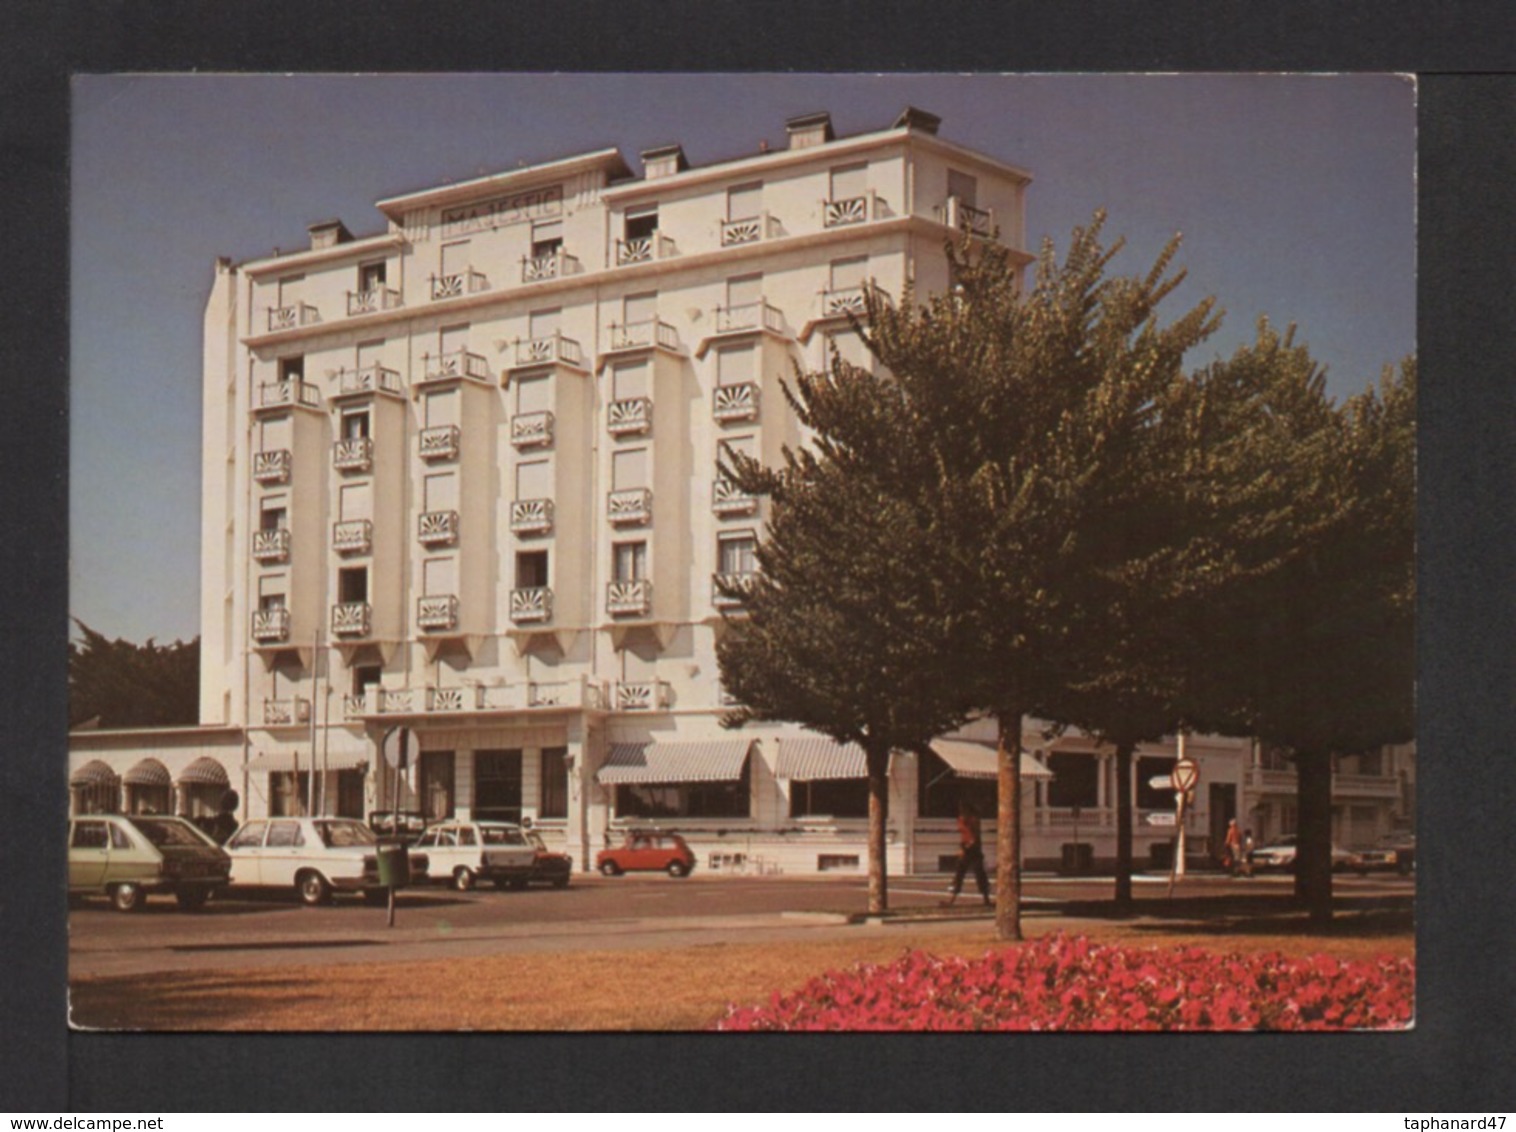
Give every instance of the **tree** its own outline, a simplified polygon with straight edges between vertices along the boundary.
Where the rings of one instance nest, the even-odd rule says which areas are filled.
[[[160,647],[151,639],[141,646],[122,639],[111,640],[75,619],[81,639],[69,642],[70,727],[94,720],[103,727],[142,727],[192,725],[198,721],[199,668],[199,639]]]

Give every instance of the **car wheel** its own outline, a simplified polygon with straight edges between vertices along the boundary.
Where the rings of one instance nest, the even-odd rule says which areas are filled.
[[[111,892],[111,901],[113,906],[117,911],[128,913],[141,911],[146,902],[146,896],[140,885],[133,883],[122,883],[115,886]]]
[[[465,892],[472,890],[476,883],[476,876],[467,866],[460,866],[452,873],[452,886],[456,891]]]
[[[296,888],[301,902],[308,906],[326,905],[331,899],[331,887],[320,873],[313,871],[307,871],[300,874],[296,882]]]
[[[676,878],[681,878],[687,876],[690,870],[683,862],[678,860],[669,862],[666,870],[671,877]]]
[[[599,870],[605,877],[615,877],[620,875],[622,871],[620,867],[613,861],[605,861],[600,865]]]
[[[201,909],[209,899],[212,891],[203,887],[178,889],[174,894],[179,907],[184,910],[191,911]]]

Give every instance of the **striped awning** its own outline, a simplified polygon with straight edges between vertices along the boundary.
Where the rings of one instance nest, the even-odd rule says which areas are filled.
[[[296,771],[309,772],[313,769],[332,771],[354,769],[367,762],[367,757],[360,751],[332,751],[316,756],[314,769],[310,752],[280,751],[263,752],[248,760],[244,768],[251,773],[275,773]]]
[[[181,785],[201,785],[226,787],[230,785],[227,772],[221,763],[211,757],[202,757],[195,760],[181,771],[178,781]]]
[[[613,744],[606,761],[596,774],[597,780],[604,785],[688,782],[734,781],[741,778],[753,739],[711,739],[698,741]]]
[[[932,742],[931,748],[950,768],[958,777],[971,778],[994,778],[998,777],[997,751],[994,746],[966,740],[939,739]],[[1052,773],[1028,753],[1022,752],[1019,766],[1021,779],[1052,779]]]
[[[70,786],[87,786],[118,783],[120,779],[114,770],[103,761],[96,759],[82,765],[71,774],[69,782]]]
[[[827,737],[810,736],[800,738],[779,740],[775,777],[797,781],[844,779],[862,779],[867,777],[866,756],[864,750],[855,743],[841,744]]]
[[[166,767],[159,760],[149,757],[139,761],[122,775],[122,782],[127,785],[135,786],[166,787],[172,785],[172,779]]]

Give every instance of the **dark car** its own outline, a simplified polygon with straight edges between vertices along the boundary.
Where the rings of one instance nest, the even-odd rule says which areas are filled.
[[[620,847],[605,849],[598,854],[596,863],[600,873],[610,877],[633,871],[663,871],[676,878],[688,876],[695,866],[695,855],[679,834],[654,831],[629,831]]]
[[[1391,834],[1382,838],[1375,847],[1358,851],[1365,870],[1393,870],[1403,876],[1411,873],[1415,867],[1416,837],[1412,834]]]
[[[567,854],[555,852],[549,849],[540,834],[530,829],[525,835],[536,851],[529,882],[550,884],[557,889],[569,886],[573,867],[572,858]]]

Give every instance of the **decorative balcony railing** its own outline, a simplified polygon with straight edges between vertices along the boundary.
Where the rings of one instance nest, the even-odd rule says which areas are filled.
[[[718,476],[712,483],[712,511],[719,516],[744,515],[751,514],[757,510],[758,502],[756,497],[743,492],[735,482],[723,476]]]
[[[824,319],[849,315],[862,316],[866,314],[866,304],[863,286],[822,291],[821,315]]]
[[[400,395],[402,391],[400,375],[398,371],[382,366],[376,362],[362,367],[351,369],[344,368],[337,372],[338,389],[341,394],[358,394],[379,391]]]
[[[659,318],[656,317],[620,325],[613,323],[610,327],[610,349],[615,350],[632,349],[657,346],[673,351],[680,350],[678,335],[674,327]]]
[[[652,609],[652,583],[647,578],[627,581],[612,581],[607,584],[607,614],[613,616],[637,615],[645,617]]]
[[[385,714],[405,714],[413,711],[415,701],[413,689],[408,688],[380,689],[378,699],[379,712]]]
[[[267,726],[285,726],[309,723],[311,706],[310,701],[299,697],[284,699],[265,698],[263,702],[263,723]]]
[[[713,604],[718,607],[734,607],[742,605],[746,595],[756,582],[757,574],[752,571],[739,572],[717,573],[712,576],[713,592]]]
[[[577,258],[560,249],[534,256],[524,257],[522,263],[522,282],[527,283],[554,279],[573,274],[578,271],[579,265]]]
[[[288,483],[292,470],[292,453],[286,449],[275,450],[261,451],[254,454],[253,477],[257,482],[267,484]]]
[[[766,330],[781,334],[785,333],[785,324],[782,312],[764,299],[728,307],[717,307],[715,311],[716,332],[721,333],[748,330]]]
[[[510,599],[510,620],[517,624],[542,623],[552,619],[553,598],[552,590],[546,587],[513,588]]]
[[[452,545],[457,543],[459,535],[459,517],[457,511],[447,510],[423,512],[418,519],[418,541],[424,546]]]
[[[428,595],[417,598],[417,627],[428,630],[449,630],[457,628],[459,615],[459,602],[456,595]]]
[[[485,381],[492,381],[487,358],[460,348],[443,354],[423,357],[425,380],[436,381],[464,377]]]
[[[374,710],[369,692],[366,688],[364,692],[344,694],[342,699],[343,713],[343,718],[350,721],[360,719]]]
[[[268,332],[282,331],[317,324],[321,321],[317,308],[307,303],[299,302],[270,308],[268,312]]]
[[[755,382],[741,382],[719,386],[715,388],[712,406],[713,419],[722,422],[755,420],[758,416],[760,391]]]
[[[260,643],[280,642],[288,640],[290,635],[290,612],[287,608],[277,607],[266,609],[255,610],[252,615],[251,634],[254,640]]]
[[[1387,798],[1396,798],[1400,796],[1400,783],[1396,777],[1389,775],[1381,775],[1350,773],[1340,773],[1332,775],[1332,792],[1334,796],[1345,796]]]
[[[724,247],[741,245],[760,241],[772,237],[775,223],[766,211],[758,216],[721,221],[720,244]]]
[[[259,384],[258,389],[257,408],[263,409],[290,406],[298,404],[314,408],[319,405],[319,392],[315,386],[299,380],[285,380]]]
[[[489,286],[487,278],[483,273],[469,268],[460,271],[430,276],[432,301],[455,298],[488,290]]]
[[[291,533],[287,528],[266,529],[253,531],[252,554],[253,559],[260,562],[278,562],[285,561],[289,558],[291,547]]]
[[[371,629],[372,606],[366,602],[347,602],[333,605],[331,609],[331,631],[333,636],[342,637],[369,636]]]
[[[550,411],[515,414],[511,420],[511,443],[518,449],[537,447],[549,447],[554,443],[555,415]]]
[[[373,439],[369,437],[349,437],[337,441],[333,447],[333,466],[335,470],[363,472],[369,471],[373,464]]]
[[[949,196],[938,214],[948,226],[978,237],[990,238],[995,228],[992,210],[981,209],[967,203],[955,196]]]
[[[865,222],[877,216],[877,199],[872,192],[857,196],[823,201],[823,227],[828,228],[841,227]]]
[[[610,492],[608,496],[608,518],[611,523],[617,525],[637,525],[649,523],[651,516],[652,492],[647,487]]]
[[[511,505],[510,520],[510,530],[519,535],[545,535],[552,531],[554,523],[554,502],[550,499],[514,500]]]
[[[420,458],[425,461],[453,460],[458,457],[460,449],[461,430],[455,425],[425,427],[418,433],[418,448]]]
[[[334,524],[332,538],[334,551],[339,554],[368,554],[372,548],[372,521],[364,520],[341,521]]]
[[[617,682],[614,686],[615,708],[622,711],[647,711],[667,708],[669,704],[669,685],[665,681],[654,680],[639,682]]]
[[[445,688],[439,687],[426,688],[426,707],[428,712],[456,712],[465,710],[465,689],[460,687]]]
[[[594,710],[604,710],[606,698],[602,684],[582,678],[561,681],[529,683],[527,689],[527,706],[531,708],[582,707]]]
[[[611,401],[607,413],[607,429],[610,434],[619,436],[623,435],[645,433],[650,430],[652,419],[652,401],[644,396]]]
[[[582,365],[582,352],[579,342],[555,333],[516,342],[516,365],[530,365],[559,362],[577,366]]]
[[[645,236],[616,241],[616,264],[620,266],[649,262],[670,257],[675,253],[674,240],[656,231]]]
[[[527,686],[523,683],[509,685],[479,685],[474,688],[474,709],[480,711],[506,711],[521,710],[527,706]]]
[[[367,290],[347,292],[347,312],[350,317],[398,308],[402,305],[400,291],[386,287],[377,287]]]

